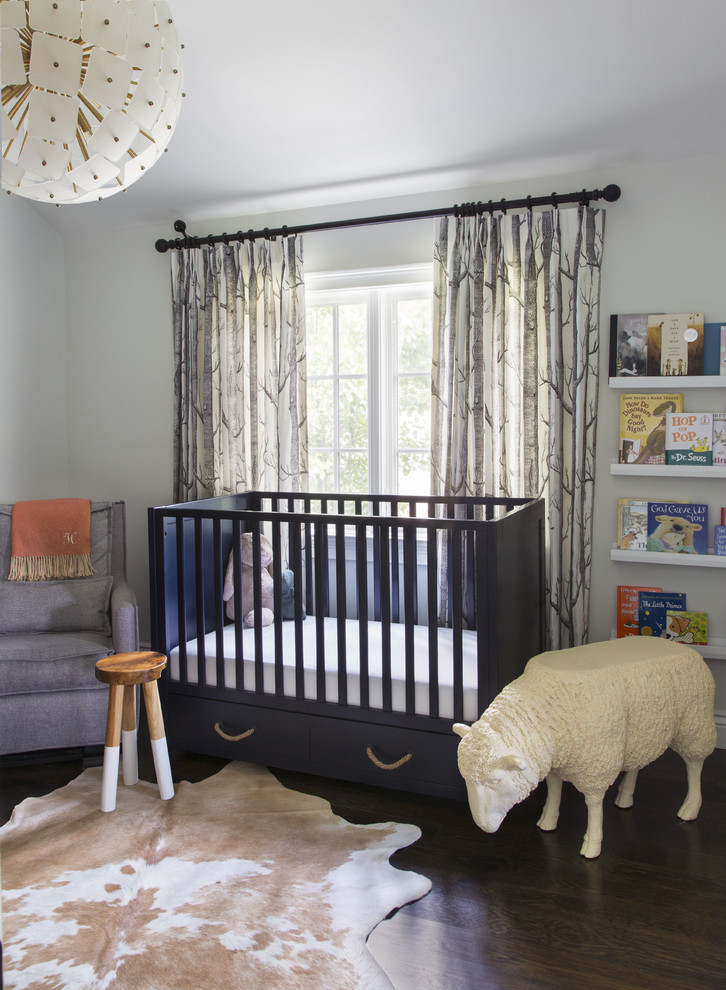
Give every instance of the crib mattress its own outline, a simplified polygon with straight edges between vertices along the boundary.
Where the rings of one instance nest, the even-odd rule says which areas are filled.
[[[405,712],[405,625],[393,623],[387,627],[378,622],[367,622],[369,708],[383,710],[382,641],[384,628],[390,629],[392,709],[397,712]],[[223,659],[224,685],[217,685],[217,634],[212,630],[204,639],[206,685],[237,689],[235,626],[227,625],[223,635]],[[453,684],[453,630],[438,627],[438,689],[439,717],[454,718]],[[427,626],[413,626],[415,691],[415,714],[426,716],[430,715],[429,696],[429,630]],[[471,722],[479,717],[477,693],[476,631],[464,630],[462,634],[462,667],[464,695],[464,720]],[[346,619],[345,627],[347,704],[354,706],[360,705],[360,630],[358,620]],[[338,619],[326,616],[323,620],[324,637],[326,702],[338,702]],[[302,622],[303,641],[304,697],[308,700],[317,700],[317,619],[312,615]],[[296,666],[295,622],[282,622],[283,693],[288,697],[295,697]],[[275,625],[262,628],[263,691],[272,695],[275,691]],[[243,688],[255,692],[255,630],[246,628],[243,632]],[[189,683],[199,684],[198,665],[199,647],[196,639],[187,642],[186,678]],[[170,654],[169,673],[172,680],[179,680],[180,652],[177,646]]]

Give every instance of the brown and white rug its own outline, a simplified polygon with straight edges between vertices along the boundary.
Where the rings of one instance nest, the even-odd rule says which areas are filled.
[[[427,894],[431,882],[423,876],[391,867],[389,856],[421,837],[417,826],[392,823],[357,826],[334,815],[327,801],[285,788],[264,768],[233,762],[212,777],[195,784],[181,782],[172,801],[161,801],[154,785],[141,783],[130,789],[120,784],[116,812],[100,812],[101,768],[88,769],[68,785],[44,797],[24,800],[0,830],[5,990],[186,990],[389,990],[393,986],[365,946],[368,935],[393,909]]]

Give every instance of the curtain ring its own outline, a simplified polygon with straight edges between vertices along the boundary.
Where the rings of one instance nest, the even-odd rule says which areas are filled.
[[[288,235],[288,229],[287,225],[283,225],[282,228],[282,237],[287,239]]]
[[[527,205],[527,209],[530,215],[531,215],[532,211],[532,197],[533,196],[529,195],[526,197]]]
[[[229,246],[229,237],[227,233],[223,232],[222,236],[222,240],[225,245],[225,246]]]
[[[247,232],[247,236],[249,240],[250,240],[253,244],[255,240],[254,231],[251,227]]]
[[[238,241],[241,243],[244,241],[244,233],[240,230],[238,230],[236,236]]]
[[[589,207],[590,199],[585,188],[582,191],[582,195],[581,204],[585,207]]]
[[[494,205],[492,200],[490,199],[487,206],[490,216],[491,217],[493,218],[494,209]]]
[[[506,201],[503,197],[502,197],[501,201],[499,209],[500,209],[504,216],[507,214]]]
[[[460,215],[459,211],[459,207],[456,203],[453,208],[453,213],[454,217],[458,219]]]
[[[556,209],[558,208],[558,200],[557,195],[554,191],[551,196],[551,200],[553,208]]]

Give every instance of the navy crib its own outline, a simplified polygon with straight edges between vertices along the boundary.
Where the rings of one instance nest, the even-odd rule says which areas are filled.
[[[149,509],[150,590],[153,648],[170,658],[161,684],[168,740],[172,748],[446,797],[465,798],[465,789],[457,768],[453,721],[474,721],[503,686],[521,673],[527,660],[544,649],[544,542],[542,499],[445,498],[251,492]],[[243,626],[240,592],[240,535],[252,532],[255,628]],[[269,537],[273,548],[274,623],[260,626],[260,533]],[[227,620],[221,592],[231,552],[236,604],[234,621]],[[281,617],[281,569],[294,573],[294,607],[288,620]],[[442,603],[441,576],[446,576]]]

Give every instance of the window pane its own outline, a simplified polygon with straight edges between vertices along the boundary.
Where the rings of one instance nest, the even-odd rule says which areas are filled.
[[[367,492],[369,488],[368,457],[367,453],[340,453],[340,488],[342,492],[360,493]]]
[[[330,374],[332,370],[333,340],[333,305],[325,306],[311,306],[306,309],[306,349],[307,371],[308,375]]]
[[[398,493],[402,495],[428,495],[430,491],[430,460],[427,452],[419,453],[398,453]]]
[[[309,486],[311,492],[335,492],[334,467],[334,456],[332,452],[328,453],[310,451],[308,459],[309,467]]]
[[[341,374],[367,374],[367,306],[365,302],[341,305],[338,309],[339,329],[339,369]]]
[[[398,345],[398,372],[429,372],[431,367],[432,323],[431,301],[427,299],[413,299],[409,300],[398,300],[396,304],[397,337]]]
[[[308,420],[308,427],[309,447],[334,447],[334,420],[333,383],[331,379],[308,380],[307,390]]]
[[[423,377],[398,378],[398,447],[428,448],[430,431],[430,379]]]
[[[368,423],[367,378],[356,378],[354,379],[341,379],[339,387],[340,394],[339,405],[339,442],[341,447],[368,448]]]

